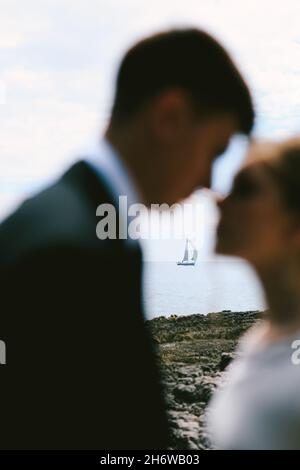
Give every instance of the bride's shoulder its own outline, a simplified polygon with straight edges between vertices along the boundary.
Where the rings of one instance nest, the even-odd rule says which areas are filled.
[[[269,323],[265,320],[261,320],[252,326],[241,336],[239,340],[237,349],[240,353],[245,354],[250,354],[264,348],[268,343],[267,339],[269,331]]]

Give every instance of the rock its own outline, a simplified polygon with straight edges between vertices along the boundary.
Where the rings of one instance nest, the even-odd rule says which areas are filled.
[[[235,355],[234,353],[223,352],[221,356],[221,358],[219,364],[219,369],[220,371],[224,371],[233,359],[234,359]]]
[[[174,390],[174,396],[177,400],[190,403],[197,401],[196,388],[194,385],[179,384]]]
[[[178,412],[171,412],[170,414],[171,430],[173,439],[177,445],[179,444],[181,449],[199,449],[199,443],[198,445],[200,430],[200,420],[192,414],[188,412],[184,411]]]
[[[214,388],[214,384],[204,379],[199,382],[194,382],[194,384],[185,384],[187,383],[177,385],[174,389],[173,393],[175,398],[176,399],[182,402],[193,403],[199,402],[203,402],[207,403],[211,396]]]
[[[205,427],[205,410],[214,390],[222,381],[226,374],[225,369],[235,356],[234,352],[239,338],[253,323],[261,319],[263,313],[254,311],[246,312],[234,312],[226,311],[204,315],[176,316],[155,318],[145,323],[152,337],[156,338],[155,345],[160,363],[162,381],[165,388],[166,405],[170,423],[172,440],[170,450],[194,449],[210,449],[211,447]]]
[[[197,385],[197,389],[199,400],[207,404],[212,395],[214,389],[214,385],[212,383],[203,381],[201,383]]]

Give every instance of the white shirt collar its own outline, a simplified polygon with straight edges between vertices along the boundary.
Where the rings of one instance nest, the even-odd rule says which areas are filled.
[[[118,153],[107,139],[102,139],[97,147],[86,160],[93,170],[99,177],[99,180],[106,185],[107,189],[111,194],[117,208],[119,204],[119,196],[127,196],[127,209],[132,205],[141,202],[141,198],[134,182],[124,162]],[[127,238],[126,240],[129,246],[133,246],[139,241],[128,238],[128,226],[129,222],[128,218],[128,214],[121,214],[121,220],[124,228],[127,227]]]
[[[140,196],[135,184],[124,162],[118,153],[107,139],[103,138],[100,142],[95,152],[88,158],[88,162],[99,176],[104,183],[106,183],[114,198],[117,203],[119,196],[127,196],[128,207],[133,204],[140,202],[141,200]]]

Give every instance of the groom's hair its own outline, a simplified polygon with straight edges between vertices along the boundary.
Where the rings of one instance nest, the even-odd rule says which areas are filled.
[[[239,129],[242,133],[249,134],[253,126],[254,118],[254,111],[251,97],[247,86],[240,73],[228,54],[220,44],[208,34],[198,29],[176,29],[151,36],[139,42],[128,51],[121,62],[117,76],[115,98],[112,111],[111,124],[122,124],[132,117],[152,98],[171,88],[179,88],[186,92],[191,99],[196,111],[203,116],[220,112],[230,112],[237,117],[239,124]]]

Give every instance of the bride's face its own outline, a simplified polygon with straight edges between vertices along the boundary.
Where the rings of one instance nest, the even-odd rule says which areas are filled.
[[[217,242],[216,249],[217,253],[242,257],[258,268],[271,266],[281,261],[288,255],[293,237],[292,224],[292,217],[284,205],[279,189],[272,177],[262,164],[256,162],[245,166],[236,177],[231,194],[219,203],[220,211],[220,219],[217,231]]]

